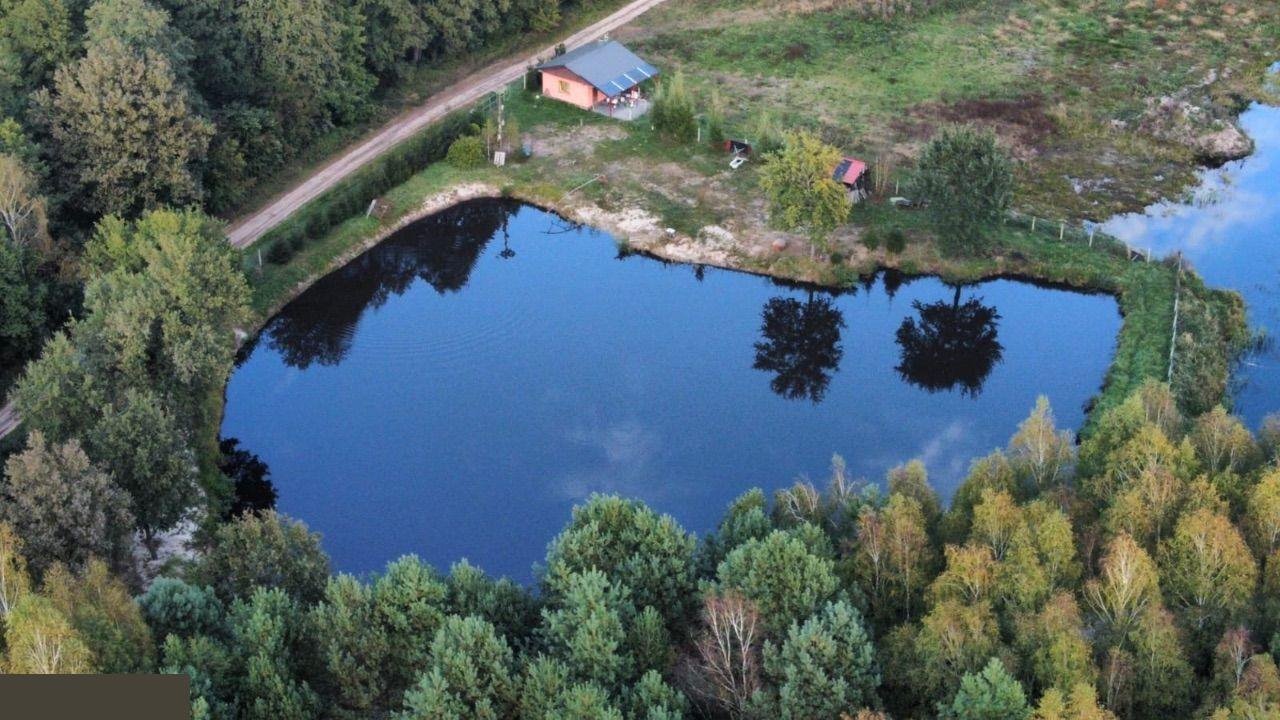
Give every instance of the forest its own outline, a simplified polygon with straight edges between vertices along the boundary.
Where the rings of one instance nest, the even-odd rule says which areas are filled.
[[[316,533],[276,511],[262,460],[211,433],[253,299],[240,252],[226,244],[224,223],[334,132],[377,121],[392,94],[420,72],[484,52],[510,37],[556,29],[579,0],[0,0],[0,390],[22,413],[22,431],[0,441],[0,669],[7,673],[181,673],[191,677],[191,716],[203,720],[308,720],[315,718],[590,720],[758,719],[1137,720],[1184,717],[1243,720],[1280,716],[1280,415],[1253,432],[1214,399],[1207,410],[1155,380],[1094,411],[1082,436],[1058,426],[1046,399],[1038,402],[1005,447],[975,460],[948,504],[934,491],[922,461],[911,459],[871,482],[851,477],[837,455],[824,481],[800,480],[773,493],[749,489],[728,508],[715,530],[700,537],[636,500],[597,494],[575,509],[526,587],[460,560],[446,571],[405,555],[369,578],[333,572]],[[764,370],[782,363],[767,343],[757,349]],[[1230,358],[1206,345],[1223,378]],[[196,549],[190,558],[169,551],[185,539]],[[779,393],[804,394],[795,382],[778,384]],[[794,307],[774,308],[779,325]]]
[[[1280,604],[1280,470],[1280,419],[1270,419],[1255,436],[1221,407],[1191,420],[1180,413],[1166,385],[1151,382],[1102,416],[1082,445],[1058,427],[1043,397],[1004,448],[977,459],[946,510],[918,460],[895,467],[881,484],[853,480],[837,455],[824,487],[802,480],[769,496],[755,488],[730,505],[715,531],[700,539],[638,501],[603,495],[591,496],[549,546],[534,587],[524,587],[461,561],[445,574],[408,555],[368,579],[332,573],[317,536],[302,524],[250,502],[228,510],[234,518],[209,529],[197,561],[155,581],[138,596],[127,544],[133,525],[165,522],[96,466],[85,451],[118,435],[109,428],[89,432],[87,444],[43,422],[5,466],[5,502],[0,505],[0,600],[7,672],[173,672],[189,674],[195,718],[758,718],[1076,719],[1194,717],[1218,720],[1273,717],[1280,713]],[[260,480],[265,468],[241,451],[230,475]],[[124,412],[140,418],[155,410],[144,404]]]
[[[0,247],[0,393],[12,382],[23,361],[35,355],[46,337],[69,315],[81,315],[82,252],[96,222],[107,217],[129,220],[162,207],[197,208],[223,217],[261,199],[261,187],[298,162],[315,162],[311,149],[342,128],[357,128],[387,116],[383,103],[416,73],[465,58],[516,36],[558,28],[563,14],[604,0],[164,0],[3,0],[0,4],[0,223],[5,229]]]

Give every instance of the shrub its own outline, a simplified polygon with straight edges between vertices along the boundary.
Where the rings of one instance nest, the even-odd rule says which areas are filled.
[[[723,100],[718,91],[713,90],[708,102],[706,115],[707,123],[707,141],[714,146],[720,146],[726,141],[725,118],[725,108]]]
[[[770,112],[766,110],[755,115],[750,124],[748,136],[754,145],[753,149],[755,153],[761,156],[781,150],[784,143],[784,138],[782,133]]]
[[[275,264],[283,264],[311,238],[320,237],[349,218],[363,214],[372,199],[401,184],[429,165],[444,158],[453,140],[469,132],[477,117],[474,112],[463,112],[449,116],[393,149],[302,208],[289,219],[266,234],[260,242],[269,243],[268,259]]]
[[[266,254],[266,260],[272,264],[282,265],[288,262],[294,256],[294,251],[291,243],[286,240],[281,240],[272,244]]]
[[[693,99],[686,87],[682,72],[677,71],[674,76],[658,84],[655,92],[651,114],[653,127],[666,139],[678,142],[688,142],[695,137],[697,130]]]
[[[893,228],[886,234],[885,246],[888,251],[894,254],[899,254],[906,248],[906,237],[904,232],[899,228]]]
[[[882,244],[881,231],[877,228],[868,228],[862,235],[861,242],[866,249],[873,252],[879,248]]]
[[[487,161],[487,153],[483,140],[477,136],[465,136],[454,140],[447,151],[446,160],[449,164],[460,169],[476,169],[484,166]]]

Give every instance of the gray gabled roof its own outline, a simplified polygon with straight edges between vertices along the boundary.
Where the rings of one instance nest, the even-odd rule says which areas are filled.
[[[659,74],[658,69],[637,56],[619,42],[610,40],[592,43],[568,52],[538,66],[538,70],[565,68],[582,78],[598,90],[610,97],[616,96],[644,81]]]

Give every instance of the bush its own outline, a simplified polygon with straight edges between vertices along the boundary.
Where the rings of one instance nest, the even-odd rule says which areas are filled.
[[[881,231],[877,228],[868,228],[862,235],[861,242],[866,249],[873,252],[879,248],[882,244]]]
[[[674,76],[658,84],[654,97],[651,113],[653,127],[665,138],[678,142],[687,142],[693,139],[697,132],[697,121],[695,116],[693,99],[687,89],[682,72],[678,71]]]
[[[753,152],[761,156],[781,150],[784,143],[784,136],[769,111],[765,110],[757,114],[751,121],[748,136],[753,143]]]
[[[885,241],[885,246],[888,251],[894,254],[899,254],[906,248],[906,237],[904,232],[899,228],[892,228],[887,234]]]
[[[721,146],[727,138],[725,127],[725,112],[723,100],[719,92],[713,90],[707,105],[707,141],[714,146]]]
[[[487,161],[487,154],[484,141],[479,136],[465,136],[457,139],[450,145],[447,152],[446,161],[455,167],[461,169],[476,169],[484,166]]]
[[[444,158],[452,142],[469,131],[476,119],[475,112],[461,112],[447,117],[387,153],[305,206],[292,217],[266,234],[260,242],[269,243],[268,259],[277,265],[287,262],[309,239],[322,236],[349,218],[363,214],[372,199],[401,184],[429,165]]]

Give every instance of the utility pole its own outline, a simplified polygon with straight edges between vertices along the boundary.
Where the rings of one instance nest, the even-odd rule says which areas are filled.
[[[497,101],[498,105],[497,134],[497,145],[500,150],[503,145],[503,138],[505,121],[503,100],[505,95],[506,87],[504,86],[502,90],[498,93]]]

